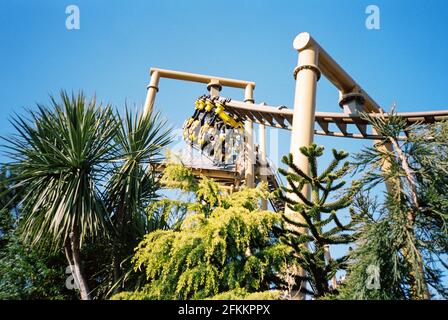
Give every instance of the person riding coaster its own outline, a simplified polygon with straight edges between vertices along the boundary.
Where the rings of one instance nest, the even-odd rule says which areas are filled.
[[[184,133],[183,134],[184,139],[188,141],[193,144],[197,137],[199,131],[201,127],[201,123],[204,116],[206,105],[206,100],[207,96],[205,95],[199,97],[195,102],[195,111],[192,117],[188,118],[185,122],[183,126]]]
[[[214,107],[213,97],[212,99],[209,95],[203,95],[196,100],[195,104],[196,108],[195,112],[192,117],[187,120],[184,125],[184,138],[190,142],[190,143],[194,143],[199,137],[199,130],[203,127],[205,123],[209,123],[212,113],[211,113]]]
[[[189,142],[192,146],[196,146],[201,152],[212,158],[217,165],[230,164],[235,157],[239,153],[242,146],[242,142],[243,125],[238,116],[225,111],[225,104],[232,100],[226,98],[207,95],[201,95],[195,102],[195,111],[192,117],[186,120],[183,125],[184,135],[184,139]]]

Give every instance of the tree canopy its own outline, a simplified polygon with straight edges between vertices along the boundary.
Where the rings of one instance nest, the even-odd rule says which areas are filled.
[[[185,190],[193,190],[195,196],[192,202],[182,203],[188,207],[188,214],[178,230],[160,230],[149,233],[139,245],[134,256],[135,270],[144,269],[147,277],[148,284],[140,292],[119,294],[114,298],[171,299],[200,299],[217,297],[244,297],[249,294],[267,291],[280,282],[280,272],[289,260],[288,248],[278,240],[275,230],[280,226],[281,218],[279,213],[260,210],[260,199],[267,196],[265,185],[254,189],[245,189],[227,195],[215,182],[203,176],[197,181],[192,178],[191,170],[179,164],[174,164],[167,167],[163,180],[169,182],[171,187],[181,187]],[[265,294],[273,296],[273,292]],[[184,181],[189,181],[188,187]]]

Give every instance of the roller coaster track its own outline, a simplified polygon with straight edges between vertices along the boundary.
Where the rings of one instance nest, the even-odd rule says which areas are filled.
[[[369,123],[358,114],[337,113],[329,112],[315,112],[315,121],[321,129],[315,130],[315,134],[319,135],[363,139],[372,139],[377,140],[383,137],[373,133]],[[276,107],[259,104],[248,103],[235,100],[230,100],[225,107],[228,112],[238,115],[241,119],[276,128],[291,130],[293,115],[293,111],[284,106]],[[212,178],[221,185],[235,191],[244,181],[244,174],[235,168],[209,167],[204,168],[184,161],[183,163],[193,171],[194,175],[198,178],[202,175]],[[411,112],[395,113],[395,115],[404,118],[408,125],[419,124],[430,124],[439,121],[448,120],[448,110],[440,110],[442,111],[420,112]],[[272,192],[279,188],[281,181],[276,175],[276,170],[272,168],[269,164],[266,164],[264,173],[268,184],[268,190]],[[269,199],[274,210],[278,212],[283,211],[285,205],[280,199]],[[256,182],[260,182],[260,170],[262,166],[257,160],[254,170],[256,173]],[[389,117],[390,114],[369,113],[372,117],[380,116]],[[166,164],[161,164],[156,167],[156,171],[162,172]],[[406,139],[406,135],[399,138]]]
[[[201,176],[205,176],[214,180],[221,185],[228,187],[234,188],[238,187],[242,178],[241,174],[234,168],[230,169],[225,169],[217,166],[213,168],[214,167],[209,167],[205,168],[192,164],[187,161],[183,161],[182,164],[191,169],[192,172],[197,179]],[[162,173],[166,166],[166,163],[161,163],[154,167],[154,170],[159,173]]]
[[[345,112],[336,113],[332,112],[314,112],[315,129],[313,134],[325,136],[378,140],[384,138],[375,133],[371,126],[356,110],[364,110],[374,117],[382,115],[389,118],[390,114],[383,113],[380,107],[344,69],[338,65],[328,53],[307,33],[300,33],[294,41],[294,48],[299,51],[299,54],[308,55],[311,49],[319,55],[318,65],[298,65],[293,73],[296,80],[300,70],[305,69],[313,70],[317,75],[317,81],[322,73],[339,91],[342,105]],[[281,129],[292,130],[294,111],[284,106],[270,106],[252,103],[255,82],[232,79],[156,68],[151,68],[151,81],[147,87],[147,95],[144,108],[144,115],[150,113],[153,107],[156,95],[159,90],[159,80],[163,78],[207,84],[207,88],[212,96],[219,96],[222,87],[228,87],[244,89],[245,102],[234,100],[227,100],[225,104],[225,113],[238,115],[241,120]],[[184,165],[190,167],[197,178],[203,175],[214,179],[221,184],[233,190],[244,184],[246,176],[243,169],[217,167],[201,167],[196,164],[185,162]],[[428,124],[440,121],[448,120],[448,109],[439,111],[395,113],[400,117],[404,118],[409,126],[415,124]],[[266,176],[270,192],[277,189],[281,181],[276,176],[276,171],[271,167]],[[349,98],[357,98],[362,97],[362,109],[356,108],[351,108]],[[272,205],[276,211],[284,210],[284,205],[276,200],[271,200]],[[257,162],[253,167],[253,172],[259,172],[261,164]],[[159,173],[163,171],[165,164],[161,164],[156,169]],[[260,173],[250,178],[260,181]],[[399,139],[406,139],[406,131]],[[302,50],[306,47],[310,50]],[[312,90],[310,85],[310,95]]]
[[[382,137],[372,133],[369,123],[358,114],[354,114],[327,112],[315,112],[315,121],[321,129],[315,130],[315,134],[319,135],[363,139],[381,139]],[[291,130],[293,115],[293,110],[283,106],[275,107],[232,100],[226,104],[226,110],[237,115],[244,120],[246,120],[272,127]],[[419,123],[424,124],[429,124],[439,121],[448,120],[448,110],[440,110],[442,111],[419,112],[410,112],[396,113],[395,115],[399,116],[405,119],[408,125]],[[382,115],[377,113],[370,113],[371,116],[376,117]],[[383,112],[382,116],[389,117],[389,114]],[[407,139],[403,135],[400,139]]]

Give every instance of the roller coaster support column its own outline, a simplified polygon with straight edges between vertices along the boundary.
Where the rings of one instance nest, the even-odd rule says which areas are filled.
[[[222,87],[219,81],[217,80],[212,79],[207,86],[207,88],[211,96],[219,96],[222,89]]]
[[[290,151],[292,153],[295,165],[308,175],[310,170],[307,158],[300,152],[300,148],[304,146],[310,146],[313,142],[314,134],[315,112],[317,82],[320,77],[320,71],[318,67],[318,62],[319,48],[315,43],[308,33],[301,33],[294,39],[293,46],[299,53],[298,60],[298,64],[294,71],[294,76],[296,80],[293,117]],[[290,215],[296,215],[296,219],[303,221],[303,217],[299,216],[293,211],[286,207],[285,214]],[[310,197],[310,189],[306,185],[301,192],[309,199]],[[298,270],[299,275],[305,276],[304,269]],[[307,297],[303,294],[299,294],[298,299],[304,299]],[[291,194],[288,196],[297,201],[301,201]],[[299,286],[305,286],[306,282],[302,282]]]
[[[267,168],[266,147],[266,130],[265,125],[261,124],[259,124],[259,142],[258,153],[260,165],[259,173],[260,177],[260,181],[267,182],[267,173],[268,175]],[[262,210],[267,210],[267,199],[262,199],[261,206]]]
[[[147,87],[147,94],[144,106],[144,111],[143,116],[146,117],[150,115],[152,111],[156,95],[159,89],[158,90],[158,85],[160,78],[159,72],[158,71],[154,71],[152,72],[151,73],[151,79],[149,84]]]
[[[245,134],[245,180],[246,186],[250,188],[254,188],[254,172],[255,156],[253,138],[253,121],[245,121],[245,126],[244,128]],[[245,88],[245,93],[244,102],[254,103],[253,93],[254,87],[252,84],[248,84]]]

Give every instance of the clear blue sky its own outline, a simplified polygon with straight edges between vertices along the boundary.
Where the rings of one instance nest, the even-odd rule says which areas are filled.
[[[195,1],[130,1],[93,0],[51,1],[1,0],[0,5],[0,137],[13,132],[8,120],[14,111],[23,112],[23,107],[33,107],[36,102],[48,103],[48,94],[63,89],[72,90],[83,89],[89,94],[96,93],[100,100],[111,102],[122,110],[125,101],[139,105],[144,101],[149,67],[159,67],[256,81],[255,99],[274,105],[292,105],[294,83],[292,72],[296,64],[297,54],[292,47],[293,38],[302,31],[310,32],[329,53],[386,109],[395,100],[400,111],[407,111],[448,108],[447,73],[446,53],[448,49],[448,1],[358,1],[354,0],[336,1]],[[192,111],[194,99],[205,91],[202,86],[162,79],[156,105],[174,126],[179,126]],[[337,91],[322,79],[319,83],[317,110],[338,112]],[[375,4],[380,8],[381,30],[367,30],[364,23],[367,16],[364,11],[368,4]],[[317,138],[318,142],[328,146],[356,151],[363,142],[336,138]],[[65,7],[75,3],[80,9],[80,30],[67,30]],[[288,133],[282,132],[279,153],[288,152]],[[238,99],[242,98],[239,91],[225,90],[221,94]]]

